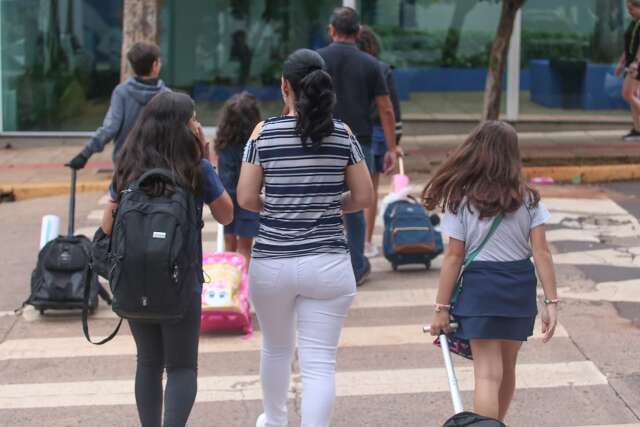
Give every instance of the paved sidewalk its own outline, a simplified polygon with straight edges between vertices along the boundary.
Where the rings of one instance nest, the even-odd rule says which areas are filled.
[[[63,164],[79,151],[84,140],[80,139],[24,141],[12,139],[0,140],[0,179],[0,192],[13,192],[20,198],[26,198],[65,193],[68,189],[69,171]],[[640,142],[625,142],[621,140],[623,132],[612,130],[599,131],[565,132],[521,132],[519,138],[525,164],[539,166],[574,164],[625,163],[640,163]],[[466,134],[444,135],[407,136],[401,141],[407,155],[406,166],[410,175],[428,175],[444,160],[449,152],[465,140]],[[111,145],[106,150],[93,156],[87,166],[78,176],[82,191],[102,191],[110,178],[111,160]],[[610,174],[598,172],[598,177],[605,176],[603,180],[633,178],[640,170],[640,164],[631,171],[628,167],[621,172]],[[563,177],[583,174],[581,170],[554,172]],[[546,171],[535,170],[536,177]],[[10,147],[5,146],[10,141]]]

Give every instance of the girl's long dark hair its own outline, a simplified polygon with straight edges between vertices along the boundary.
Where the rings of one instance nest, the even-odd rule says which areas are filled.
[[[489,121],[483,123],[476,128],[462,145],[458,147],[440,167],[423,191],[423,200],[427,209],[432,210],[440,207],[456,214],[463,208],[473,209],[482,218],[492,217],[500,213],[512,213],[525,204],[531,208],[537,206],[540,199],[539,193],[527,184],[522,173],[522,167],[517,134],[513,127],[503,121]],[[466,206],[461,206],[464,200]]]
[[[178,183],[192,190],[195,195],[202,192],[203,180],[200,163],[202,158],[202,151],[199,143],[188,125],[194,113],[194,102],[188,95],[167,91],[157,95],[145,106],[128,137],[117,159],[114,177],[114,190],[119,193],[125,189],[145,172],[154,168],[162,168],[170,170],[174,175]],[[153,192],[158,191],[155,186]]]
[[[221,114],[215,140],[215,150],[221,150],[229,145],[246,143],[253,130],[260,120],[260,113],[257,102],[256,97],[248,92],[244,91],[234,95],[225,102]]]
[[[331,76],[324,70],[325,62],[317,52],[307,49],[299,49],[290,55],[284,63],[283,76],[290,84],[294,92],[296,102],[295,106],[298,118],[296,128],[304,146],[317,150],[323,139],[331,134],[334,130],[333,115],[336,99]]]

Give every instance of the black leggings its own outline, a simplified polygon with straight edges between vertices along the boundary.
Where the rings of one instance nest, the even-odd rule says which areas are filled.
[[[194,298],[186,315],[180,322],[169,324],[156,324],[128,321],[137,347],[137,366],[135,382],[136,403],[142,427],[184,427],[192,409],[197,391],[197,365],[201,307],[199,294],[194,293]],[[164,424],[162,424],[163,393],[162,384],[163,372],[166,367],[167,374],[166,389],[164,395]]]

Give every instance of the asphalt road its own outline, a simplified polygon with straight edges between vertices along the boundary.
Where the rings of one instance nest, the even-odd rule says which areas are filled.
[[[595,189],[543,189],[548,206],[553,213],[548,236],[554,248],[562,300],[559,334],[547,345],[535,337],[525,345],[520,357],[518,390],[506,424],[510,426],[640,426],[640,328],[632,322],[640,304],[639,261],[634,257],[640,230],[636,219],[640,213],[640,191],[632,184]],[[126,326],[116,340],[102,347],[93,347],[83,341],[77,314],[41,315],[28,310],[19,318],[10,313],[28,294],[29,273],[35,264],[41,215],[54,212],[66,218],[66,198],[53,198],[0,205],[3,244],[0,248],[3,294],[0,304],[0,370],[0,426],[137,426],[132,384],[136,355]],[[395,274],[385,260],[377,257],[370,281],[361,288],[345,325],[338,357],[337,396],[333,427],[374,426],[439,426],[452,412],[440,351],[419,331],[430,315],[440,262],[436,260],[432,270],[406,268]],[[189,426],[252,427],[261,409],[258,373],[260,328],[250,337],[204,335],[201,340],[199,396]],[[96,227],[99,194],[84,194],[79,201],[80,231],[89,232]],[[467,408],[471,402],[472,377],[469,363],[456,358],[455,363]],[[102,307],[91,324],[94,335],[106,334],[116,322],[107,307]],[[301,386],[299,377],[294,374],[291,388],[290,425],[299,425]],[[214,232],[205,232],[206,249],[213,249]]]

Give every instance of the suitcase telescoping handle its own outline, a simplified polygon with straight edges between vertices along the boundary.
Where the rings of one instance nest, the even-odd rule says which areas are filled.
[[[220,253],[225,251],[224,229],[224,227],[222,224],[218,223],[217,228],[217,246],[216,250]]]
[[[75,222],[75,215],[76,193],[77,170],[71,167],[71,181],[70,192],[69,211],[68,226],[67,237],[72,238],[74,234]]]
[[[460,393],[457,379],[455,373],[446,335],[442,334],[438,337],[447,373],[450,391],[454,411],[455,415],[464,411],[462,400]],[[423,332],[426,333],[430,332],[430,326],[423,327]],[[452,330],[457,328],[457,323],[451,323],[450,327]]]

